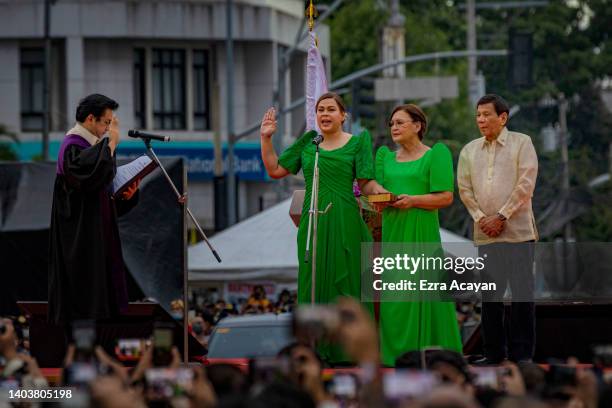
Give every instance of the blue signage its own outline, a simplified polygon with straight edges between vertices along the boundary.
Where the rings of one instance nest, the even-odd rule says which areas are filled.
[[[160,157],[183,157],[186,162],[189,180],[195,181],[212,180],[214,176],[215,162],[213,145],[208,142],[186,142],[182,145],[174,141],[171,146],[158,144],[153,146],[155,153]],[[243,143],[235,145],[234,151],[234,170],[239,180],[250,181],[265,181],[269,179],[261,159],[260,146],[256,143]],[[117,148],[117,158],[131,158],[139,156],[145,153],[144,145],[122,144]],[[227,147],[223,145],[223,172],[227,171]]]
[[[214,176],[214,147],[212,142],[203,141],[199,142],[174,141],[168,144],[164,144],[153,142],[152,145],[155,152],[159,157],[178,156],[183,157],[187,164],[189,180],[194,181],[212,180]],[[235,173],[239,180],[250,181],[270,181],[261,159],[260,146],[258,142],[243,142],[235,145],[234,163]],[[117,155],[118,159],[135,158],[146,153],[144,145],[141,141],[122,140],[117,149]],[[26,141],[19,144],[11,144],[21,160],[31,160],[41,154],[41,142]],[[52,161],[56,159],[61,141],[53,140],[49,144],[50,157]],[[224,143],[223,149],[223,169],[225,174],[227,167],[227,148]]]

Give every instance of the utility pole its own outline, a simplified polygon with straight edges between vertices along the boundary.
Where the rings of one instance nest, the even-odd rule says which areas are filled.
[[[476,20],[476,0],[467,0],[466,19],[467,17],[467,51],[475,51],[477,47]],[[470,106],[474,107],[476,105],[478,97],[477,68],[477,57],[473,55],[468,58],[468,78],[469,96]]]
[[[227,92],[226,96],[227,108],[227,133],[228,137],[227,144],[227,181],[226,185],[227,189],[227,226],[233,226],[236,222],[236,178],[234,166],[234,127],[233,108],[234,84],[233,49],[232,25],[233,21],[233,0],[226,0],[226,28],[227,32],[226,41],[226,60]]]
[[[570,190],[569,162],[568,151],[568,141],[567,118],[568,102],[562,92],[558,98],[558,110],[559,132],[559,139],[561,152],[562,168],[562,175],[561,186],[562,196],[565,201],[569,200]],[[571,221],[568,221],[564,229],[565,242],[573,241],[573,234]]]
[[[404,58],[406,46],[405,41],[405,16],[400,13],[399,0],[389,0],[391,13],[386,25],[383,29],[381,43],[381,62],[386,63]],[[405,65],[401,64],[387,68],[382,72],[382,76],[388,78],[398,78],[402,79],[406,77],[406,69]],[[376,131],[379,136],[385,133],[381,123],[377,120],[376,125]],[[355,103],[356,92],[353,92],[353,109],[358,108]],[[403,100],[396,100],[393,104],[398,105],[403,104]],[[386,109],[391,109],[389,105]]]
[[[51,58],[52,46],[50,37],[51,11],[51,6],[55,0],[45,0],[44,3],[44,73],[43,90],[43,120],[42,143],[42,157],[44,161],[49,161],[49,144],[50,122],[50,118],[51,94],[50,90],[51,72]]]
[[[399,0],[391,0],[391,14],[387,23],[383,29],[381,49],[382,63],[399,60],[405,57],[405,16],[401,14],[399,6]],[[383,77],[405,78],[405,65],[397,65],[383,70]]]
[[[608,162],[608,171],[611,181],[612,179],[612,140],[609,145]]]
[[[476,13],[476,9],[491,9],[496,10],[524,8],[544,7],[548,5],[548,0],[514,1],[492,2],[486,2],[477,4],[475,0],[466,0],[466,4],[459,4],[457,8],[466,10],[467,30],[467,51],[473,51],[477,50]],[[475,107],[478,100],[485,92],[485,79],[483,75],[478,73],[477,64],[477,58],[475,55],[468,57],[468,76],[469,98],[471,106]]]

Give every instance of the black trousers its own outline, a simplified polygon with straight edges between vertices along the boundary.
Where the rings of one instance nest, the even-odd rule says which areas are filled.
[[[497,287],[495,291],[483,292],[482,315],[482,329],[485,357],[491,360],[501,360],[507,357],[514,362],[533,358],[535,346],[535,306],[533,299],[535,279],[533,273],[534,247],[533,241],[517,243],[496,243],[479,246],[479,256],[485,258],[485,267],[481,272],[481,281],[495,283]],[[512,296],[512,301],[509,315],[505,310],[503,298],[509,283]]]

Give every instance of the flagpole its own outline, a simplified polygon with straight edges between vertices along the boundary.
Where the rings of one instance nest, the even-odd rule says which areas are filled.
[[[317,263],[317,252],[318,218],[319,214],[327,212],[331,206],[330,202],[324,211],[319,211],[318,207],[319,181],[319,145],[323,140],[322,135],[317,135],[312,141],[316,145],[311,192],[307,237],[305,256],[305,262],[308,263],[310,258],[311,238],[312,235],[312,259],[310,259],[311,265],[311,304],[315,304],[316,299]],[[306,15],[308,19],[309,32],[312,33],[314,26],[314,19],[317,13],[311,0],[306,11]],[[314,46],[316,47],[316,38]]]

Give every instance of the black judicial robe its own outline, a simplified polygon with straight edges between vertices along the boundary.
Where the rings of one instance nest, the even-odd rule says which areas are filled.
[[[113,199],[111,191],[112,181],[116,172],[116,163],[109,147],[107,137],[91,147],[80,135],[67,135],[60,148],[57,167],[57,175],[54,187],[50,233],[49,266],[49,317],[50,322],[61,324],[83,319],[106,319],[115,316],[127,307],[126,268],[123,259],[117,221],[117,216],[130,210],[137,202],[138,192],[129,200]]]

